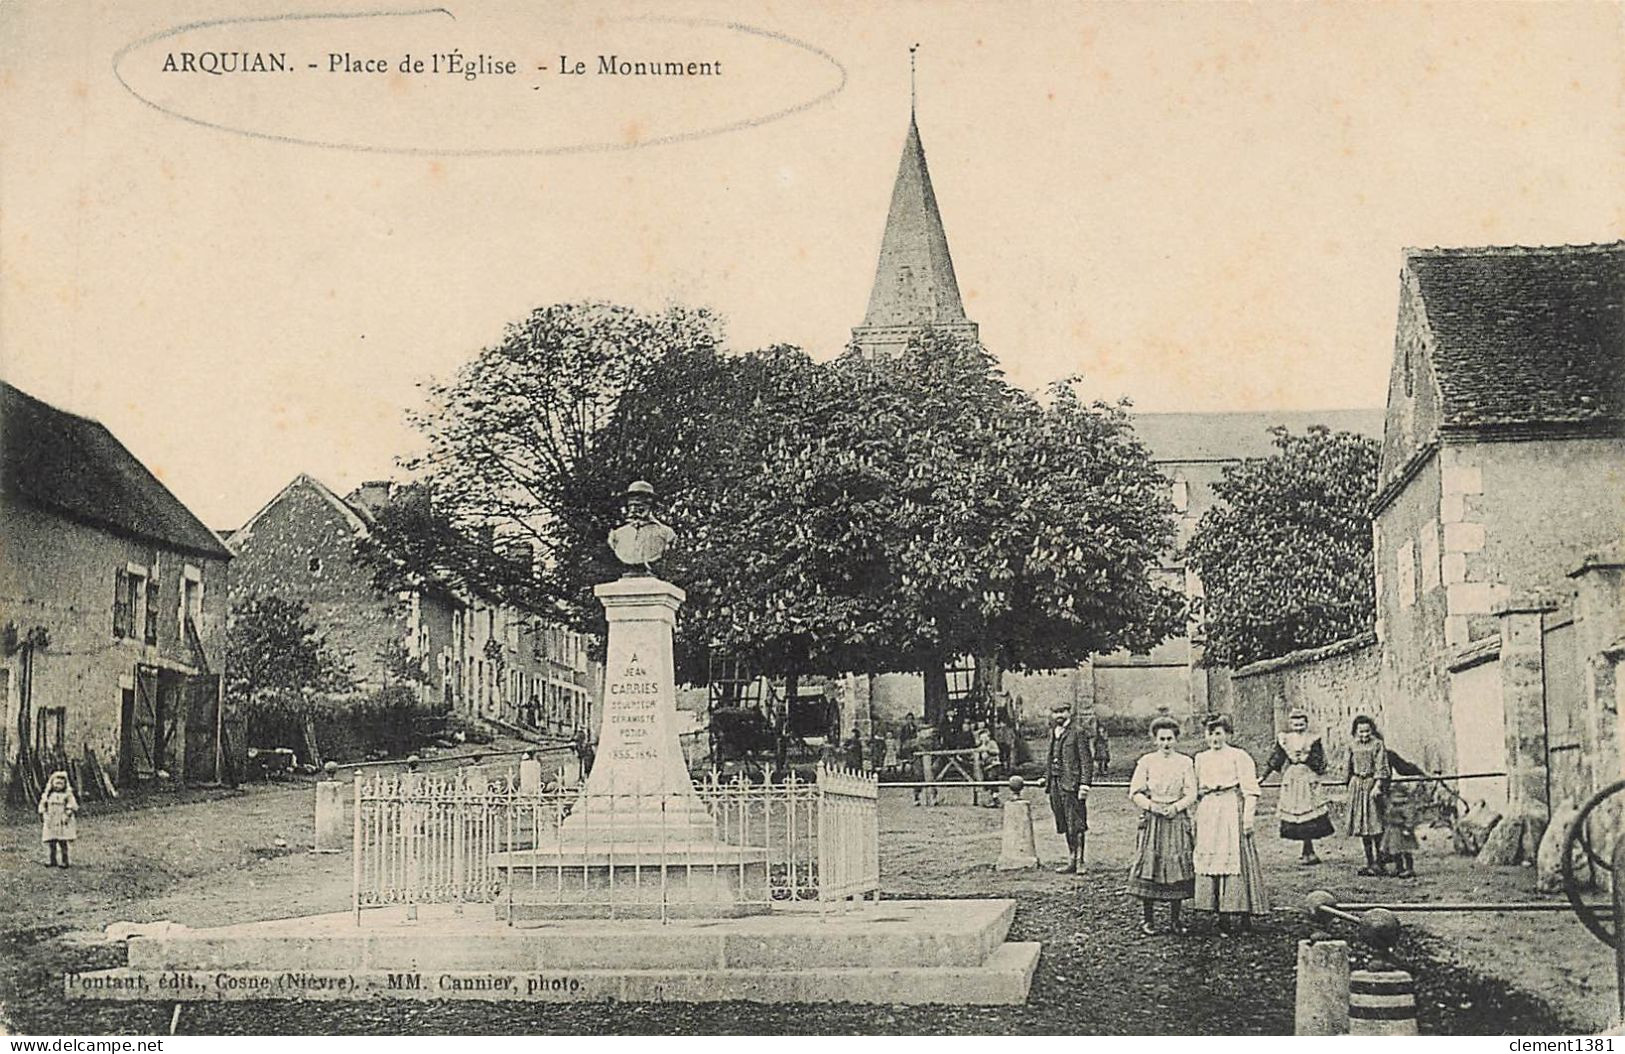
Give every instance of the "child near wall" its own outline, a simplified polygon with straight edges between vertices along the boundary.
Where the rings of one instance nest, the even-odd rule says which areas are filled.
[[[42,821],[42,841],[49,848],[50,858],[48,866],[56,866],[60,853],[61,867],[69,867],[69,843],[77,838],[76,819],[79,805],[66,772],[59,770],[52,773],[37,805]]]
[[[1419,848],[1415,830],[1423,784],[1399,781],[1399,777],[1425,776],[1423,770],[1391,750],[1386,750],[1386,759],[1390,777],[1381,783],[1379,800],[1382,814],[1383,832],[1380,847],[1382,859],[1395,863],[1394,877],[1415,878],[1414,853]]]
[[[1379,802],[1382,785],[1390,775],[1387,759],[1387,750],[1373,718],[1363,714],[1354,717],[1351,728],[1352,742],[1348,750],[1345,770],[1349,796],[1345,818],[1345,829],[1348,836],[1362,838],[1367,864],[1356,873],[1368,876],[1386,874],[1379,854],[1383,825]]]

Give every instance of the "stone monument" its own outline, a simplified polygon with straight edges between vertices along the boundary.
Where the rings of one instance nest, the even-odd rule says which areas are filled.
[[[741,904],[740,890],[765,884],[767,850],[730,844],[719,838],[716,822],[691,781],[677,733],[673,629],[685,594],[678,586],[656,577],[653,568],[675,540],[675,532],[653,515],[654,487],[640,479],[626,491],[626,521],[609,534],[608,545],[627,569],[622,577],[594,588],[609,622],[602,724],[595,763],[556,838],[530,849],[498,854],[493,863],[508,870],[521,915],[543,917],[560,914],[627,914],[653,907],[665,914],[741,914],[768,910],[765,903]]]

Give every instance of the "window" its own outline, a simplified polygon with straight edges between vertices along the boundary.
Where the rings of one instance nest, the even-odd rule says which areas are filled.
[[[119,570],[115,577],[115,598],[113,610],[113,634],[115,638],[124,638],[132,635],[133,621],[133,610],[131,604],[131,583],[132,577],[127,571]]]
[[[1439,538],[1436,524],[1431,522],[1422,528],[1419,539],[1421,590],[1424,594],[1440,585],[1441,571]]]
[[[153,595],[144,569],[133,564],[116,573],[113,630],[115,638],[145,638],[150,642],[156,641],[153,613],[149,608]]]
[[[180,579],[180,594],[178,610],[178,627],[182,640],[187,638],[187,624],[189,620],[196,628],[201,620],[203,584],[200,571],[192,565],[185,565]]]
[[[146,603],[144,622],[144,639],[147,644],[157,644],[158,637],[159,609],[159,585],[155,577],[147,581],[145,593]]]
[[[45,707],[37,711],[35,752],[37,757],[43,759],[60,759],[65,757],[65,719],[66,709],[62,707]]]
[[[1189,498],[1188,483],[1183,480],[1174,480],[1171,485],[1171,500],[1176,511],[1183,514],[1187,511]]]
[[[1416,601],[1416,567],[1414,543],[1408,540],[1399,546],[1396,555],[1396,585],[1398,602],[1401,607],[1409,607]]]

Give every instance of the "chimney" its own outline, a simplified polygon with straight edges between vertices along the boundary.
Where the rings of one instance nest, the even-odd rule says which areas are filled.
[[[346,501],[370,513],[374,513],[389,502],[394,484],[388,480],[363,481],[348,497]]]

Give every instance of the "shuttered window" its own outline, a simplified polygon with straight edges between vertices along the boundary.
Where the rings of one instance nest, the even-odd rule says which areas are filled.
[[[133,577],[125,570],[116,571],[115,584],[115,599],[113,609],[113,634],[115,638],[124,638],[134,635],[131,584]]]
[[[159,607],[159,586],[156,580],[150,580],[146,583],[145,594],[146,603],[145,614],[144,638],[147,644],[156,644],[158,639]]]

